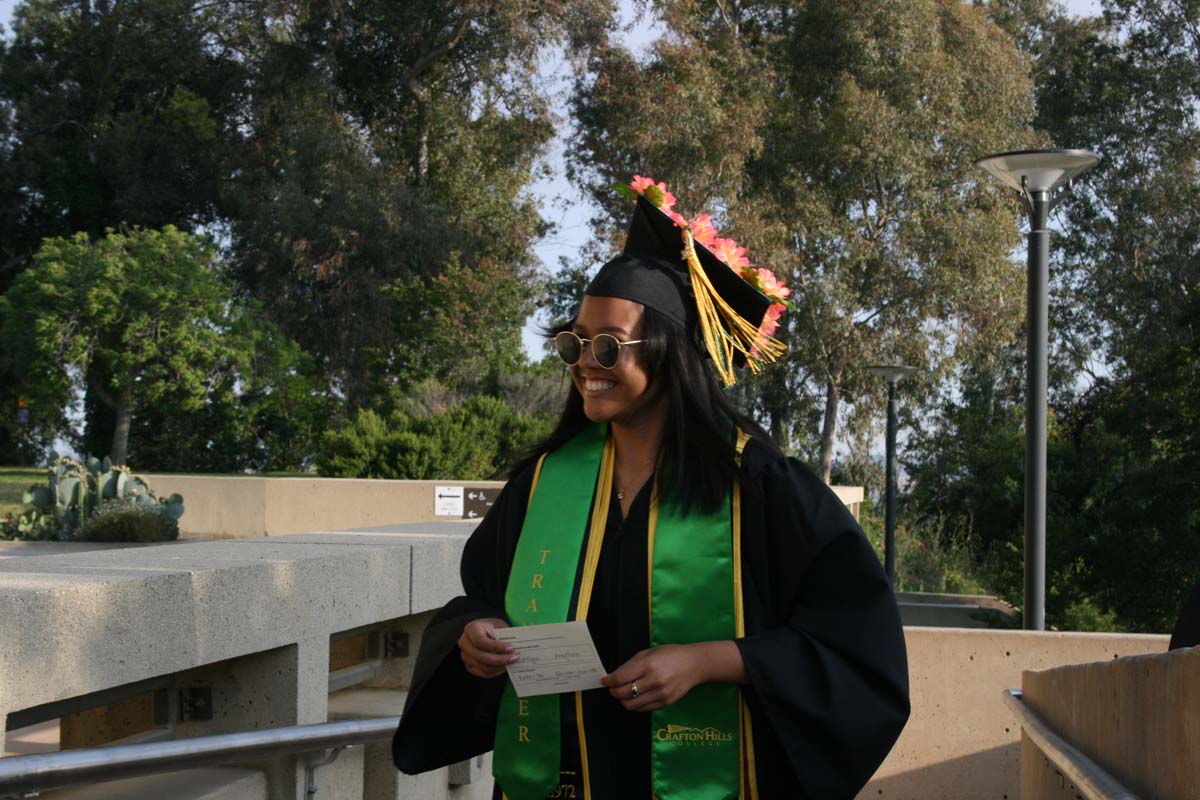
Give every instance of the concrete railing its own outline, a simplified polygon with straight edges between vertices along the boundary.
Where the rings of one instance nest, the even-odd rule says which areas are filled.
[[[366,532],[328,532],[37,556],[28,547],[0,563],[0,725],[60,719],[63,746],[88,746],[114,740],[186,737],[399,713],[422,630],[431,612],[459,591],[458,560],[471,525],[457,522],[393,526]],[[861,797],[945,799],[1018,797],[1019,729],[1000,700],[1001,690],[1018,686],[1027,670],[1165,651],[1167,637],[926,628],[907,628],[913,714],[896,747]],[[412,779],[395,774],[385,744],[349,751],[319,774],[322,795],[333,786],[338,797],[384,797],[446,798],[454,782],[454,797],[488,797],[491,783],[486,760]],[[293,800],[302,795],[303,767],[295,757],[251,764],[265,775],[271,798]]]
[[[1021,728],[1023,749],[1026,741],[1031,742],[1044,762],[1057,772],[1059,789],[1067,789],[1084,800],[1138,800],[1135,795],[1082,752],[1056,734],[1033,712],[1025,704],[1021,690],[1005,690],[1003,697]],[[1022,756],[1022,767],[1024,771],[1026,759]]]
[[[184,497],[186,512],[180,521],[182,538],[210,539],[243,538],[328,530],[355,529],[394,524],[476,519],[482,517],[505,483],[496,481],[419,481],[316,478],[215,477],[199,475],[148,474],[143,476],[157,495],[164,496],[177,492]],[[832,487],[856,518],[864,496],[863,487]]]
[[[1023,702],[1052,731],[1138,797],[1168,800],[1193,800],[1200,797],[1200,647],[1183,650],[1023,673],[1022,682]],[[1021,799],[1026,800],[1056,800],[1074,795],[1071,777],[1048,760],[1035,741],[1026,735],[1021,744]]]
[[[905,628],[910,674],[911,717],[896,746],[858,799],[898,798],[928,800],[967,800],[971,798],[1018,798],[1019,794],[1020,729],[1001,699],[1003,690],[1021,685],[1024,671],[1166,651],[1168,636],[1047,632],[972,629],[909,627]]]
[[[228,541],[200,542],[36,556],[28,548],[0,563],[0,730],[62,720],[55,740],[68,746],[178,738],[310,724],[362,716],[398,715],[427,610],[439,607],[458,591],[458,560],[468,527],[460,523],[429,523],[419,533],[401,529],[387,534],[320,533]],[[320,797],[363,797],[364,782],[373,782],[372,797],[446,797],[450,787],[447,770],[421,779],[421,787],[392,770],[385,745],[350,750],[319,774]],[[340,711],[330,692],[331,675],[357,661],[379,667],[365,672],[360,690],[381,693],[367,707]],[[303,765],[294,757],[256,761],[275,800],[303,797]],[[372,637],[387,644],[356,658],[343,644]],[[456,798],[491,797],[487,780],[457,790]],[[30,750],[13,746],[21,732],[9,731],[5,750]]]

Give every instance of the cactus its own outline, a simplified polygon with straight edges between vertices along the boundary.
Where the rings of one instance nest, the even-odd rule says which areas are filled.
[[[52,454],[53,460],[47,469],[48,485],[28,487],[22,498],[28,507],[20,517],[11,517],[3,522],[2,534],[7,538],[48,539],[75,539],[93,514],[108,503],[118,502],[125,506],[156,514],[175,525],[184,512],[183,498],[177,494],[161,499],[155,496],[145,481],[123,466],[113,466],[110,459],[100,460],[90,456],[84,463]]]
[[[20,516],[10,516],[6,519],[0,521],[0,539],[45,540],[53,540],[59,538],[60,529],[55,515],[32,507]]]

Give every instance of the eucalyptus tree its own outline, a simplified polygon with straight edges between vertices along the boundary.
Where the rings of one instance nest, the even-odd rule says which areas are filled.
[[[755,387],[775,434],[789,434],[819,415],[818,459],[823,476],[828,480],[842,403],[868,399],[876,390],[865,376],[865,365],[886,360],[918,365],[929,383],[941,380],[966,353],[1010,338],[1022,315],[1022,272],[1009,256],[1018,240],[1017,209],[981,181],[971,162],[981,154],[1030,144],[1034,107],[1027,65],[1011,37],[974,7],[951,0],[756,2],[667,2],[653,3],[667,33],[643,62],[609,42],[598,48],[576,90],[575,115],[581,130],[572,157],[575,179],[599,196],[612,177],[637,172],[667,181],[687,211],[710,206],[757,263],[770,268],[793,289],[796,306],[778,335],[790,345],[782,370],[769,371]],[[627,212],[609,202],[597,227],[611,232]]]
[[[389,391],[428,376],[457,381],[521,352],[520,330],[538,288],[533,243],[546,230],[528,186],[556,127],[538,69],[544,51],[586,33],[592,13],[603,13],[606,4],[542,2],[451,2],[428,0],[401,4],[379,0],[320,5],[288,1],[268,4],[275,14],[257,35],[256,62],[230,190],[232,250],[239,280],[320,363],[351,407],[367,406]]]

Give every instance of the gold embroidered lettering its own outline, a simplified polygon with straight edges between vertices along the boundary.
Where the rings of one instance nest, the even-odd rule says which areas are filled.
[[[543,589],[542,582],[545,576],[539,573],[534,575],[532,580],[532,584],[531,588],[539,589]]]
[[[525,609],[525,613],[537,613],[536,598],[531,598],[530,602]]]
[[[528,703],[528,699],[518,699],[519,707],[519,716],[529,716]]]
[[[528,737],[528,726],[521,725],[518,732],[519,742],[529,743],[530,741]]]
[[[540,565],[545,565],[547,557],[553,550],[547,549],[540,550],[541,556]]]

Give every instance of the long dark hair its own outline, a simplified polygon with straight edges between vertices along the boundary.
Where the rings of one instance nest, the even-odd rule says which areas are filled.
[[[736,409],[721,390],[713,371],[686,330],[647,306],[643,318],[645,343],[634,350],[651,379],[647,391],[665,393],[668,414],[662,441],[663,467],[660,483],[663,503],[673,503],[685,514],[715,512],[728,492],[737,470],[734,424],[773,451],[779,451],[772,439],[756,422]],[[510,469],[510,478],[530,467],[542,453],[554,451],[590,424],[583,410],[583,399],[572,381],[559,423],[547,438],[526,452]],[[573,327],[574,319],[545,331],[550,336]]]

